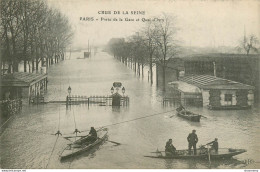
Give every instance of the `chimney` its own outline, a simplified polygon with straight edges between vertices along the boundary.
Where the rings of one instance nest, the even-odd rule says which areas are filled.
[[[216,78],[216,67],[215,62],[213,62],[214,71],[214,75]]]

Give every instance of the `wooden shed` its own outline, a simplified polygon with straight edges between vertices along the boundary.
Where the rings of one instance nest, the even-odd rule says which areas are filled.
[[[21,98],[30,100],[29,99],[29,98],[34,97],[38,95],[43,95],[44,93],[47,89],[47,85],[48,81],[47,78],[47,74],[28,73],[22,72],[16,72],[14,73],[8,74],[1,76],[1,80],[0,84],[1,90],[1,99],[3,100],[8,99],[12,99]]]
[[[180,78],[180,80],[189,84],[197,86],[201,91],[203,103],[203,106],[207,106],[211,109],[240,109],[249,108],[253,105],[254,101],[254,87],[252,86],[233,81],[216,77],[215,76],[205,75],[189,75],[191,76],[187,76]]]

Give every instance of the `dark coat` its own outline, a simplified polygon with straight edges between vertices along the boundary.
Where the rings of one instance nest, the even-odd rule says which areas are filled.
[[[172,144],[172,142],[171,144],[168,140],[166,143],[165,150],[167,152],[175,152],[176,150],[176,149]]]
[[[194,133],[190,133],[187,138],[187,139],[190,144],[196,144],[198,142],[198,138],[196,134]]]
[[[97,133],[95,129],[91,129],[89,133],[92,137],[97,137]]]

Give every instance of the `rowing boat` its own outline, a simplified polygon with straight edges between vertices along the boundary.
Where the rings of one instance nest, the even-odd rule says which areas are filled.
[[[199,115],[187,110],[182,110],[180,111],[176,110],[177,114],[177,115],[181,117],[189,120],[195,122],[200,122],[201,115]]]
[[[198,149],[198,151],[197,155],[192,154],[190,155],[188,151],[189,150],[177,150],[175,155],[170,155],[170,156],[165,154],[165,151],[161,151],[151,152],[153,154],[151,155],[144,156],[147,157],[153,158],[170,159],[208,159],[209,155],[207,151]],[[217,151],[216,153],[214,150],[210,150],[210,159],[228,159],[236,155],[246,152],[246,150],[244,149],[236,149],[226,148],[222,148]]]
[[[85,142],[91,137],[89,135],[85,136],[81,136],[81,138],[75,141],[67,146],[66,147],[63,151],[60,156],[61,160],[75,156],[80,154],[84,152],[86,152],[90,150],[94,147],[101,144],[101,143],[107,139],[107,136],[108,132],[106,128],[104,128],[97,131],[97,136],[98,136],[96,140],[92,143]]]

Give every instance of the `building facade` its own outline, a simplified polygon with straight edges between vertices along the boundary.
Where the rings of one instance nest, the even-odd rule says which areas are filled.
[[[239,109],[250,108],[254,103],[254,87],[252,86],[233,81],[213,76],[207,75],[191,75],[189,76],[181,77],[180,80],[181,81],[191,85],[197,87],[197,88],[201,94],[202,104],[203,106],[207,106],[211,109]]]
[[[10,99],[14,99],[21,98],[25,100],[29,100],[30,98],[35,97],[41,95],[45,94],[44,93],[47,89],[48,80],[47,79],[47,74],[26,73],[24,72],[14,72],[16,73],[7,74],[2,76],[1,79],[0,85],[1,91],[1,99],[3,100]]]

